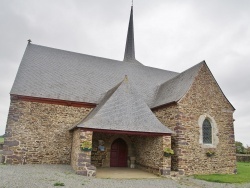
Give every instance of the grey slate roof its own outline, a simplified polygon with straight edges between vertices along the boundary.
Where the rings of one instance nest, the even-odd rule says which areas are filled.
[[[10,94],[63,100],[72,101],[92,103],[98,104],[105,94],[109,90],[118,84],[127,74],[131,81],[131,82],[140,94],[143,100],[152,108],[157,90],[156,86],[160,85],[178,75],[178,73],[130,63],[87,55],[72,52],[31,44],[28,44],[22,60],[12,88]]]
[[[66,51],[32,44],[29,42],[20,65],[15,81],[11,90],[10,94],[16,95],[63,100],[69,101],[91,103],[98,104],[110,89],[117,85],[127,74],[130,79],[131,85],[133,85],[146,103],[151,108],[159,106],[172,102],[178,101],[188,90],[200,66],[198,65],[180,74],[173,72],[145,66],[135,59],[134,35],[133,20],[133,5],[131,9],[129,25],[128,29],[124,61],[120,61],[103,58]]]
[[[155,99],[151,107],[155,107],[160,106],[163,104],[167,104],[171,102],[176,102],[180,100],[190,88],[194,80],[194,79],[201,67],[205,62],[205,61],[202,62],[190,68],[171,79],[169,80],[157,87],[157,90],[156,94]]]
[[[85,119],[76,126],[86,128],[107,130],[126,131],[140,132],[159,133],[174,133],[161,123],[156,117],[132,85],[126,76],[123,81],[108,92],[98,106],[93,110],[90,113]]]

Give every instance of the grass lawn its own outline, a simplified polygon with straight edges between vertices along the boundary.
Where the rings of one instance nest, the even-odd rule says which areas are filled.
[[[250,163],[238,162],[237,163],[237,167],[238,173],[235,175],[218,174],[206,175],[195,175],[194,177],[197,179],[199,179],[212,182],[225,183],[250,183]]]
[[[3,143],[4,142],[4,138],[2,137],[0,137],[0,143]]]

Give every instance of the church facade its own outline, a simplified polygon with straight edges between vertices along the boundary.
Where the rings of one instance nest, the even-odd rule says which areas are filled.
[[[223,93],[204,60],[181,73],[174,72],[145,66],[135,59],[133,17],[133,6],[130,17],[124,60],[120,61],[66,51],[33,44],[29,42],[27,46],[10,93],[11,100],[6,128],[3,156],[3,162],[7,164],[70,164],[77,174],[87,176],[96,176],[96,168],[107,167],[122,167],[139,168],[163,176],[221,173],[233,174],[236,169],[236,161],[233,116],[234,108]],[[175,151],[169,156],[164,156],[164,149]]]

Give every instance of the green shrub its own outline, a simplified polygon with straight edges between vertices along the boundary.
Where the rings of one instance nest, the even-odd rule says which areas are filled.
[[[65,186],[65,184],[60,182],[56,182],[55,184],[54,182],[54,186]]]

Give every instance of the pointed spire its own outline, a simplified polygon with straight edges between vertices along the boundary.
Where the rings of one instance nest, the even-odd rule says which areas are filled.
[[[127,37],[126,46],[125,48],[124,61],[128,62],[132,62],[136,61],[135,56],[134,40],[134,36],[133,19],[133,6],[132,4],[131,9],[130,18],[129,23]]]

